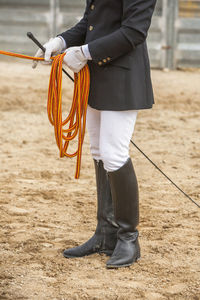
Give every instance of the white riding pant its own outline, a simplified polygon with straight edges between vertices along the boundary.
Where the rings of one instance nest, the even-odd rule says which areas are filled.
[[[117,111],[102,111],[91,108],[88,104],[87,113],[87,117],[86,122],[87,130],[89,134],[90,142],[90,147],[91,153],[94,159],[103,161],[105,170],[109,172],[115,171],[122,167],[125,163],[129,157],[129,150],[130,140],[132,136],[134,129],[137,116],[137,110]]]

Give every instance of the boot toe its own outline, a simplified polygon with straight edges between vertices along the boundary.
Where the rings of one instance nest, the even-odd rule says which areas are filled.
[[[95,234],[93,237],[83,244],[79,246],[70,249],[66,249],[63,253],[64,257],[67,258],[73,258],[87,256],[92,254],[98,251],[100,247],[98,239]]]
[[[66,258],[74,258],[81,257],[83,256],[80,250],[76,248],[79,248],[80,247],[75,247],[75,248],[69,249],[64,250],[63,252],[63,256]]]

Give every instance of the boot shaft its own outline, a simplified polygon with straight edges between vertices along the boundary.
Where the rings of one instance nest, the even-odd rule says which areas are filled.
[[[102,231],[110,232],[112,233],[114,228],[115,233],[116,231],[117,225],[114,218],[113,204],[110,185],[107,172],[104,168],[103,163],[100,159],[99,161],[94,160],[95,170],[96,175],[97,197],[97,218],[98,222],[97,227],[97,231],[101,230]]]
[[[119,227],[119,233],[130,234],[136,231],[136,228],[139,223],[139,196],[138,185],[136,176],[131,159],[129,158],[125,164],[118,170],[113,172],[108,173],[111,189],[113,202],[115,219]]]

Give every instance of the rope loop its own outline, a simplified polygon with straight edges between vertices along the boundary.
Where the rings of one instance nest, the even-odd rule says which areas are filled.
[[[62,66],[65,53],[50,58],[52,59],[52,64],[49,82],[47,109],[48,118],[50,122],[54,127],[54,130],[56,142],[59,149],[60,157],[66,156],[71,158],[77,156],[76,170],[75,174],[75,178],[78,179],[80,175],[80,171],[82,150],[85,132],[86,118],[87,107],[89,94],[90,82],[90,74],[88,64],[78,73],[74,73],[74,88],[73,99],[69,114],[68,115],[65,120],[62,120]],[[0,51],[0,54],[22,58],[32,60],[36,60],[43,61],[44,58],[30,56],[14,53],[4,51]],[[69,142],[77,137],[77,150],[71,154],[67,152],[69,146]]]

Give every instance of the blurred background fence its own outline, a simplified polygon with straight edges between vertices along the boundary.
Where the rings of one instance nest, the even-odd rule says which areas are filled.
[[[157,0],[157,4],[148,38],[148,44],[152,68],[167,68],[172,69],[186,67],[200,67],[200,0],[191,1],[189,0]],[[0,0],[0,49],[29,54],[34,54],[36,48],[30,40],[26,36],[26,31],[32,31],[42,43],[46,42],[49,37],[52,37],[75,24],[81,17],[83,13],[86,0]]]

